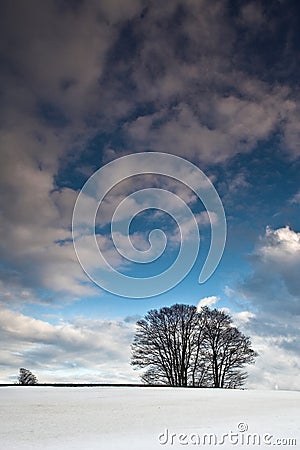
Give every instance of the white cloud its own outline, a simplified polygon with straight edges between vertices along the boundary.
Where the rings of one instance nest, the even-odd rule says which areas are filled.
[[[299,349],[300,311],[299,307],[300,287],[299,280],[300,258],[300,234],[288,227],[273,230],[267,226],[264,236],[260,238],[254,251],[250,258],[252,266],[252,274],[246,278],[235,290],[230,288],[228,294],[232,301],[236,301],[242,307],[247,300],[247,310],[233,314],[234,319],[241,331],[250,336],[254,348],[259,354],[255,365],[249,368],[249,387],[255,388],[264,387],[273,389],[276,385],[282,389],[298,389],[298,375],[300,364]]]
[[[300,282],[299,278],[300,260],[300,233],[295,232],[287,226],[284,228],[280,228],[276,230],[267,227],[265,235],[261,240],[254,254],[254,259],[256,267],[256,271],[252,279],[255,283],[255,277],[265,276],[268,280],[273,282],[273,286],[277,286],[280,281],[283,285],[280,294],[284,294],[285,289],[290,296],[297,297],[300,295]],[[288,299],[283,297],[282,300],[282,310],[286,311],[289,307]],[[295,305],[291,298],[290,307],[294,310]],[[271,287],[266,283],[265,290]],[[298,308],[298,314],[300,311]]]
[[[269,315],[278,315],[286,316],[300,313],[299,305],[300,285],[299,275],[300,261],[300,233],[293,230],[288,227],[280,228],[276,230],[267,227],[265,235],[260,238],[254,251],[249,257],[252,267],[252,271],[239,286],[238,290],[241,297],[250,301],[260,310],[269,311]]]
[[[226,285],[224,289],[224,292],[227,297],[230,298],[234,295],[235,291],[231,287]]]
[[[5,308],[0,313],[0,333],[2,345],[0,363],[3,369],[0,381],[7,381],[7,378],[14,368],[16,376],[20,366],[29,367],[37,373],[40,381],[56,380],[61,378],[64,374],[65,380],[72,380],[72,376],[77,377],[83,377],[87,382],[90,375],[99,382],[114,380],[118,371],[120,376],[119,380],[125,377],[134,378],[135,376],[129,365],[130,359],[130,345],[134,331],[134,324],[130,322],[125,322],[91,319],[80,319],[56,325],[40,320],[35,319]],[[69,371],[72,367],[76,369]]]
[[[242,323],[246,323],[250,321],[252,319],[256,317],[256,316],[253,312],[247,311],[243,311],[238,313],[233,314],[233,317],[236,323],[238,324]]]
[[[280,389],[299,390],[298,376],[300,368],[300,361],[299,354],[289,350],[290,343],[288,337],[273,337],[253,335],[253,329],[251,337],[253,347],[259,354],[259,355],[254,366],[249,366],[248,370],[249,376],[247,385],[253,389]]]
[[[204,307],[207,306],[209,307],[215,305],[220,299],[220,297],[216,296],[208,296],[210,297],[206,297],[200,300],[197,306],[198,310],[199,310]]]

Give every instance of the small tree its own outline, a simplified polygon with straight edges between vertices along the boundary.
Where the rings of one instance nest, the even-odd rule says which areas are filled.
[[[37,377],[29,370],[24,368],[21,368],[20,367],[18,380],[20,385],[34,385],[38,383]]]

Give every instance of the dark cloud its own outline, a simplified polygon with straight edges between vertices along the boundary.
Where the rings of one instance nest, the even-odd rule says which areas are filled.
[[[272,29],[273,43],[283,10],[283,29],[279,39],[289,41],[285,31],[286,3],[275,6],[260,2],[233,2],[231,7],[224,1],[167,1],[159,5],[155,2],[134,0],[118,1],[20,1],[14,0],[1,2],[0,28],[1,85],[6,88],[1,91],[1,151],[0,186],[3,193],[0,206],[2,215],[1,232],[5,239],[1,244],[2,259],[18,273],[19,281],[60,291],[70,290],[72,295],[81,294],[86,290],[81,285],[83,274],[77,264],[70,240],[71,213],[77,195],[71,181],[78,179],[77,161],[90,172],[101,162],[124,153],[149,149],[174,153],[205,164],[223,163],[237,154],[250,152],[263,140],[267,140],[276,132],[281,132],[283,146],[294,158],[299,152],[299,126],[298,95],[294,88],[283,81],[274,82],[261,76],[259,63],[254,74],[242,62],[245,47],[250,61],[255,53],[253,43],[265,25]],[[293,25],[289,35],[297,33]],[[83,171],[79,180],[87,178]],[[244,38],[243,28],[248,30]],[[90,152],[93,143],[95,150]]]
[[[74,299],[95,294],[78,264],[73,248],[70,231],[72,212],[78,189],[90,174],[104,162],[130,152],[147,150],[164,151],[185,157],[206,167],[219,166],[256,150],[262,143],[281,153],[284,160],[291,161],[299,157],[300,118],[298,81],[299,77],[299,6],[291,0],[280,1],[168,0],[159,3],[151,0],[27,0],[3,0],[0,6],[0,142],[1,154],[0,175],[1,289],[1,304],[19,304],[48,301],[53,297]],[[274,341],[276,327],[268,324],[268,316],[272,316],[280,337],[284,336],[284,321],[299,315],[299,234],[287,228],[268,231],[252,256],[253,272],[240,287],[240,292],[255,307],[256,319],[251,319],[258,341],[262,337],[282,350],[290,341]],[[94,343],[98,336],[91,324],[72,324],[64,329],[5,313],[8,321],[12,321],[12,332],[6,330],[2,336],[13,344],[4,351],[2,361],[5,366],[48,359],[53,366],[55,352],[60,356],[56,367],[89,366],[98,351],[109,359],[108,353],[122,359],[116,344],[106,348]],[[243,166],[223,185],[227,196],[237,196],[241,189],[250,189],[248,171]],[[296,350],[293,328],[289,347]],[[116,326],[116,335],[123,335],[124,328]],[[113,326],[108,326],[107,335],[113,334]],[[297,203],[298,195],[295,190],[292,202]],[[108,324],[97,324],[102,331]],[[50,295],[39,296],[43,289]],[[134,318],[127,318],[125,323],[130,324]]]

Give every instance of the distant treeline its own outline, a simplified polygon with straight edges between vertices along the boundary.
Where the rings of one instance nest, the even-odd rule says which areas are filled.
[[[176,388],[177,386],[157,384],[132,384],[126,383],[128,384],[122,383],[39,383],[32,385],[23,385],[12,383],[4,383],[0,384],[0,388],[3,387],[29,387],[27,386],[36,387],[159,387],[163,388],[168,387]],[[187,388],[198,388],[191,386],[181,386]]]

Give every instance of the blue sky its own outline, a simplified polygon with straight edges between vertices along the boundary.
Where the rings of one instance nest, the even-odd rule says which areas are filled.
[[[99,1],[69,0],[24,1],[2,1],[0,8],[1,145],[0,210],[1,225],[0,262],[0,382],[15,381],[19,367],[24,366],[35,372],[40,381],[137,381],[139,375],[128,365],[135,321],[150,309],[181,302],[197,305],[201,303],[227,309],[241,330],[248,334],[260,355],[255,366],[250,368],[248,386],[260,388],[298,388],[299,358],[300,178],[299,139],[300,131],[299,86],[299,6],[293,0],[253,0],[245,1],[209,0],[166,1],[161,4],[148,0]],[[188,187],[161,176],[136,176],[113,187],[97,216],[97,232],[107,258],[115,268],[134,277],[159,273],[171,264],[178,251],[176,224],[167,214],[158,215],[152,210],[135,218],[131,230],[138,248],[145,248],[149,231],[161,227],[169,239],[164,255],[152,265],[125,263],[111,243],[110,224],[115,207],[132,192],[153,187],[176,193],[199,216],[200,252],[190,273],[175,288],[155,297],[136,299],[113,295],[92,283],[80,266],[74,250],[71,229],[72,215],[78,193],[94,172],[121,157],[143,152],[167,153],[186,159],[202,170],[213,183],[223,204],[227,222],[227,242],[221,262],[207,282],[199,285],[198,278],[210,245],[211,233],[204,207]]]

